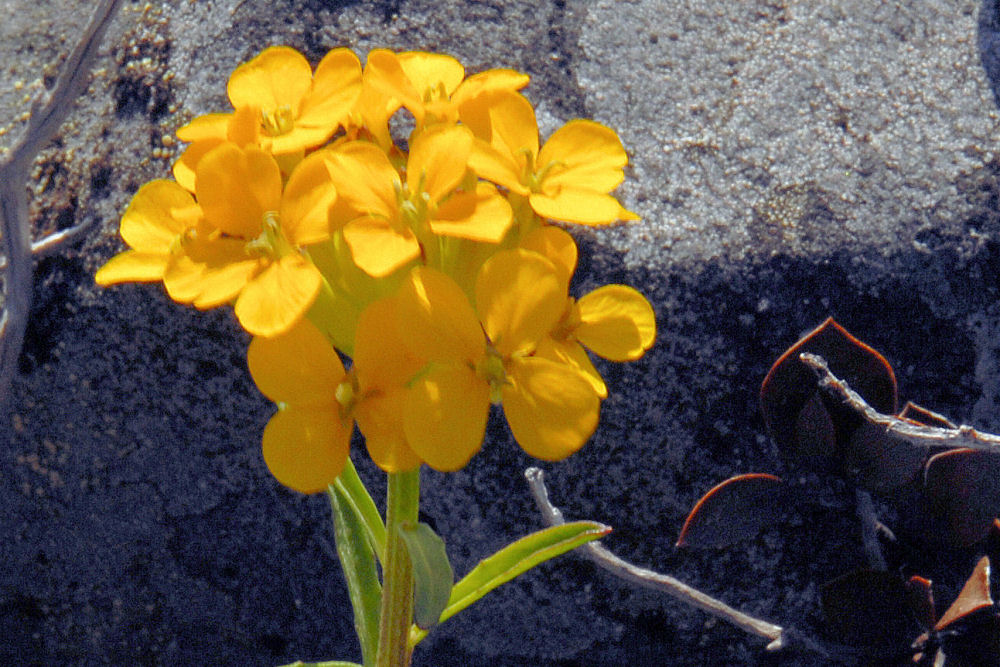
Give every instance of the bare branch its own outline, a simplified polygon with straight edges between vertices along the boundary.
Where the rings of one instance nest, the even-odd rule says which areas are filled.
[[[85,88],[89,71],[102,37],[122,0],[100,0],[79,43],[67,59],[53,88],[40,96],[33,105],[32,113],[25,131],[0,164],[0,247],[6,259],[3,312],[0,322],[0,402],[6,398],[9,386],[15,373],[30,309],[32,278],[32,249],[25,188],[30,166],[38,152],[54,135],[71,109],[74,101]]]
[[[863,489],[856,489],[856,511],[861,527],[862,545],[869,565],[873,570],[887,571],[887,564],[878,539],[879,524],[871,494]]]
[[[588,559],[615,576],[640,586],[663,592],[677,599],[736,626],[747,632],[769,640],[767,651],[786,649],[807,651],[842,664],[855,664],[856,660],[844,650],[828,648],[818,641],[792,628],[786,628],[751,616],[735,609],[670,576],[636,566],[618,557],[597,542],[591,542],[578,548]],[[542,470],[532,467],[524,472],[537,506],[547,526],[563,524],[565,520],[560,510],[550,502]]]
[[[890,437],[923,447],[971,448],[1000,453],[1000,436],[979,431],[970,426],[964,425],[953,428],[927,426],[893,416],[880,413],[869,405],[864,399],[830,371],[828,364],[821,356],[802,352],[800,359],[817,373],[819,380],[819,386],[837,396],[869,422],[874,425],[883,428]]]

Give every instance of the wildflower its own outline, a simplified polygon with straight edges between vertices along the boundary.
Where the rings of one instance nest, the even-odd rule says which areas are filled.
[[[396,54],[383,48],[369,53],[364,73],[365,86],[381,91],[388,98],[395,100],[395,107],[404,106],[413,114],[418,130],[435,123],[453,124],[460,119],[460,110],[465,103],[489,92],[497,90],[517,91],[527,85],[530,77],[511,69],[493,69],[465,78],[465,70],[459,61],[449,55],[420,52],[407,52]]]
[[[445,274],[427,267],[414,268],[397,297],[397,325],[409,349],[432,363],[413,381],[404,408],[404,427],[407,440],[416,454],[435,469],[446,471],[462,468],[481,445],[490,402],[501,403],[512,433],[524,451],[543,460],[559,460],[578,450],[596,429],[600,400],[588,381],[572,366],[532,355],[540,339],[555,326],[563,310],[567,290],[552,262],[537,253],[521,249],[499,252],[482,266],[475,286],[476,312],[459,286]]]
[[[478,175],[528,199],[534,212],[543,218],[587,225],[609,224],[617,220],[635,220],[639,217],[622,207],[609,193],[623,181],[627,156],[615,132],[606,126],[587,120],[573,120],[556,130],[539,150],[537,124],[531,104],[522,95],[506,91],[495,91],[472,105],[467,105],[463,120],[478,137],[468,164]]]
[[[341,401],[350,400],[350,381],[337,353],[315,326],[307,319],[303,319],[282,334],[271,338],[254,337],[248,349],[248,367],[260,391],[279,406],[278,412],[269,420],[263,435],[263,456],[268,469],[280,483],[302,493],[313,493],[325,490],[340,474],[347,460],[353,421]]]
[[[478,183],[470,190],[459,190],[467,176],[466,160],[471,150],[472,136],[463,126],[439,126],[420,133],[413,141],[407,163],[405,184],[388,158],[377,146],[363,141],[348,142],[325,153],[331,179],[340,194],[341,205],[333,211],[334,227],[343,227],[343,235],[358,266],[374,277],[385,276],[419,257],[422,251],[435,252],[435,247],[423,248],[420,241],[429,240],[432,234],[495,243],[502,239],[510,225],[512,217],[509,205],[490,183]]]
[[[585,348],[605,359],[619,362],[637,360],[654,344],[656,328],[654,311],[648,301],[636,289],[623,285],[607,285],[598,288],[578,299],[567,297],[565,308],[559,322],[539,343],[536,352],[537,356],[574,366],[588,379],[594,389],[602,399],[607,397],[607,388],[601,376],[588,357]],[[546,226],[532,232],[521,242],[521,247],[537,251],[552,260],[567,281],[575,270],[577,255],[576,247],[571,235],[556,227]]]

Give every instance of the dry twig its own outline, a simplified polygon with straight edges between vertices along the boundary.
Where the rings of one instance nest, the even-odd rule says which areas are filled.
[[[3,313],[0,319],[0,401],[5,399],[16,369],[30,310],[32,283],[32,250],[25,187],[32,162],[41,148],[53,137],[87,83],[91,63],[95,57],[103,36],[122,0],[100,0],[80,41],[67,59],[53,88],[45,92],[33,103],[31,115],[24,133],[0,163],[0,248],[5,256]],[[41,251],[46,250],[81,231],[74,228],[42,240]]]

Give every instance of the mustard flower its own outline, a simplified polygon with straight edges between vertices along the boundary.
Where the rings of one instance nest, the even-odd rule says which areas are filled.
[[[447,275],[426,266],[413,269],[396,299],[397,326],[404,341],[417,356],[430,360],[429,367],[412,382],[404,407],[404,430],[411,449],[436,470],[449,471],[462,468],[481,446],[490,403],[500,403],[515,439],[528,454],[544,460],[559,460],[578,450],[597,427],[600,400],[588,381],[572,366],[532,355],[538,343],[556,324],[565,305],[566,287],[553,263],[538,253],[519,249],[498,252],[481,267],[475,287],[476,311],[461,288]]]
[[[620,220],[635,220],[639,217],[622,207],[609,193],[623,181],[627,156],[617,135],[612,129],[591,120],[573,120],[556,130],[540,149],[535,114],[530,102],[519,94],[507,91],[493,91],[473,104],[467,105],[462,120],[478,136],[468,164],[481,177],[528,198],[531,208],[542,218],[589,225],[604,225]]]
[[[602,399],[607,397],[607,386],[586,353],[587,349],[602,358],[617,362],[637,360],[654,344],[656,330],[655,313],[646,298],[633,288],[623,285],[606,285],[593,290],[579,299],[568,297],[564,311],[558,323],[539,343],[536,352],[538,356],[574,366],[585,376]],[[521,242],[520,247],[538,252],[553,261],[559,272],[568,281],[575,270],[577,259],[577,248],[571,236],[557,227],[547,226],[535,230]]]
[[[364,72],[364,86],[381,91],[385,97],[395,101],[395,107],[404,106],[413,114],[418,130],[435,123],[453,124],[460,119],[461,110],[466,103],[492,91],[500,90],[515,91],[527,85],[530,79],[527,75],[508,69],[493,69],[465,78],[465,70],[459,61],[448,55],[423,52],[406,52],[398,54],[384,49],[376,49],[369,53]]]
[[[282,334],[270,338],[254,337],[248,349],[248,367],[260,391],[279,406],[278,412],[272,416],[264,430],[262,447],[264,460],[271,473],[280,483],[302,493],[314,493],[322,491],[339,476],[348,458],[353,420],[337,398],[350,395],[350,381],[336,351],[308,319],[303,319]]]
[[[404,182],[384,152],[373,144],[361,141],[348,142],[325,152],[330,177],[341,197],[332,214],[332,225],[341,229],[356,264],[373,277],[383,277],[421,256],[422,251],[434,252],[434,248],[423,248],[421,243],[436,235],[496,243],[502,239],[512,221],[511,207],[491,183],[479,182],[472,191],[459,189],[467,179],[466,161],[474,138],[466,127],[441,125],[422,132],[414,138],[408,158]]]

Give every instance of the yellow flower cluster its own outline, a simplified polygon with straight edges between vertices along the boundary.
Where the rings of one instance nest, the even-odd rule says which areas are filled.
[[[198,117],[176,132],[189,145],[173,167],[174,180],[154,180],[138,190],[121,221],[121,234],[130,249],[112,258],[96,274],[98,284],[161,280],[172,299],[204,309],[232,302],[240,324],[254,336],[248,352],[249,369],[262,392],[279,405],[263,436],[264,459],[279,482],[303,492],[323,491],[344,467],[355,422],[376,465],[392,473],[426,464],[443,471],[461,469],[482,445],[490,403],[501,405],[515,439],[530,455],[546,460],[559,460],[579,449],[595,430],[606,387],[584,348],[611,361],[636,360],[654,343],[656,318],[647,300],[629,286],[609,285],[575,300],[568,293],[578,254],[572,237],[550,221],[594,225],[637,219],[609,193],[621,183],[627,156],[614,130],[589,120],[573,120],[555,132],[540,148],[533,107],[519,91],[529,82],[525,74],[501,68],[466,77],[463,66],[449,55],[372,50],[364,66],[349,49],[333,49],[314,70],[300,53],[288,47],[270,47],[234,71],[226,89],[234,111]],[[389,121],[409,116],[413,129],[404,148],[395,143]],[[353,360],[346,371],[340,354]]]

